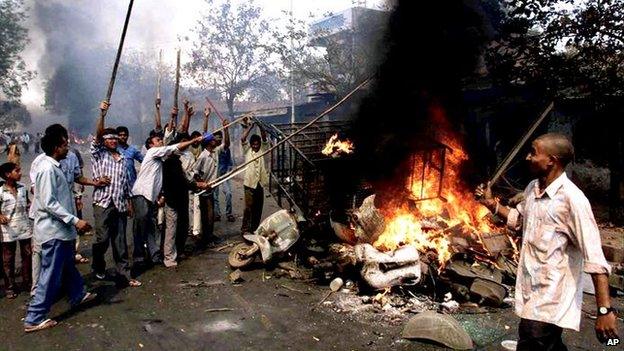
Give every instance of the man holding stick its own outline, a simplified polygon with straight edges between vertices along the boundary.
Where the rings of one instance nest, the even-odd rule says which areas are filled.
[[[599,341],[617,338],[616,317],[610,303],[608,277],[611,269],[602,252],[600,234],[588,199],[567,177],[564,171],[565,167],[574,157],[574,148],[566,136],[550,132],[535,139],[526,158],[530,169],[537,178],[528,185],[524,192],[525,200],[513,208],[505,207],[493,198],[489,186],[477,188],[477,195],[482,197],[482,201],[492,212],[505,218],[509,227],[523,231],[522,242],[516,285],[516,313],[521,317],[517,350],[567,350],[561,338],[563,328],[579,331],[583,293],[582,272],[592,275],[598,309],[595,329]]]
[[[134,248],[133,259],[136,264],[144,261],[145,257],[145,244],[152,263],[156,264],[161,263],[163,259],[161,251],[161,236],[157,229],[157,214],[159,206],[164,206],[165,198],[160,196],[163,185],[163,169],[164,159],[173,154],[183,152],[195,142],[201,142],[202,137],[200,136],[188,141],[172,145],[165,146],[162,137],[158,135],[148,137],[146,143],[147,151],[136,181],[132,191],[134,195],[135,219]]]
[[[222,184],[218,186],[213,190],[214,196],[214,207],[215,221],[221,221],[221,212],[219,198],[220,189],[222,191],[225,202],[225,213],[228,222],[234,222],[235,218],[232,211],[232,202],[231,181],[228,179]],[[218,154],[218,167],[217,176],[219,177],[224,175],[231,171],[233,167],[233,162],[229,145],[229,139],[227,144],[224,144],[224,147],[219,149]],[[215,133],[215,137],[217,146],[220,146],[223,141],[220,134]],[[228,123],[218,112],[217,115],[220,119],[224,126]],[[206,121],[209,116],[209,112],[205,117]],[[210,110],[208,107],[207,109],[208,113]]]
[[[93,194],[93,202],[96,237],[92,246],[93,256],[92,268],[97,279],[101,280],[105,279],[105,256],[108,246],[112,244],[113,258],[116,264],[117,271],[129,286],[134,287],[141,286],[141,282],[132,278],[128,257],[126,234],[127,218],[133,216],[133,209],[131,199],[131,189],[129,185],[128,176],[125,159],[118,151],[118,136],[116,130],[112,128],[104,128],[104,119],[109,107],[108,102],[103,101],[100,106],[101,113],[97,123],[96,136],[91,145],[92,169],[93,177],[98,178],[108,177],[111,181],[110,185],[96,188]]]
[[[268,187],[268,175],[265,165],[264,157],[260,157],[246,167],[244,179],[244,191],[245,207],[243,215],[242,226],[241,230],[243,235],[247,233],[251,233],[255,231],[260,223],[264,200],[264,189]],[[268,145],[266,133],[262,126],[258,125],[262,136],[255,134],[250,137],[247,143],[247,139],[251,131],[257,123],[255,122],[247,127],[242,136],[241,140],[243,152],[245,156],[245,163],[249,162],[264,152],[268,149]]]

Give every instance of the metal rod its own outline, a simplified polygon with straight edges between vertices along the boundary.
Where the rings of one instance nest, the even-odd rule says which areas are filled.
[[[106,102],[110,103],[117,72],[124,43],[131,14],[133,4],[134,0],[130,0],[122,32],[121,38],[119,44],[113,69],[106,96]]]
[[[289,135],[270,148],[266,150],[257,156],[239,166],[230,172],[235,172],[246,167],[253,162],[269,153],[274,149],[280,145],[284,144],[293,137],[311,126],[325,116],[333,111],[347,100],[360,89],[371,81],[372,77],[369,77],[361,83],[339,101],[309,122],[304,126],[298,130]],[[225,174],[220,177],[214,180],[214,183],[220,182],[221,178],[226,178],[229,174]]]
[[[550,102],[549,104],[543,112],[539,117],[530,127],[510,152],[505,159],[497,169],[494,175],[489,182],[489,186],[493,186],[499,179],[501,175],[505,172],[510,164],[527,141],[530,138],[537,128],[548,115],[554,106],[554,102]]]

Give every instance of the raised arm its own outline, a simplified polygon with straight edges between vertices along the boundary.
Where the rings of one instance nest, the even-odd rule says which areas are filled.
[[[229,133],[228,122],[226,119],[222,119],[224,139],[223,141],[224,149],[229,149],[230,145],[230,137]]]
[[[182,133],[188,133],[189,126],[190,122],[190,118],[195,114],[194,108],[186,98],[183,103],[184,109],[185,112],[181,123],[179,127],[178,131]]]
[[[267,142],[267,135],[265,130],[262,126],[262,125],[256,123],[257,126],[258,124],[259,130],[260,128],[262,142],[265,143]]]
[[[177,145],[178,150],[183,151],[189,147],[193,144],[197,142],[201,142],[203,140],[203,136],[199,136],[195,138],[188,141],[182,142],[178,144]]]
[[[211,108],[208,106],[206,106],[204,110],[203,129],[203,131],[204,133],[208,131],[208,123],[210,115],[212,112]]]
[[[98,141],[102,139],[104,128],[104,123],[105,117],[110,106],[110,104],[106,101],[102,101],[100,104],[100,115],[97,121],[96,126],[96,132],[95,136]]]
[[[250,133],[253,128],[254,124],[253,123],[250,125],[248,125],[247,129],[246,127],[241,137],[241,139],[242,143],[246,143],[248,137]]]
[[[172,131],[175,130],[177,119],[178,113],[179,111],[177,107],[173,107],[171,111],[170,118],[170,119],[166,126],[165,125],[166,130]]]
[[[158,97],[155,101],[155,116],[154,114],[155,122],[155,130],[162,130],[161,113],[160,109],[161,105],[161,99],[159,98]]]

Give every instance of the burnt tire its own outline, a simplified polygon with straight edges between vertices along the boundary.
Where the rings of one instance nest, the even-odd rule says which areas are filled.
[[[233,247],[228,256],[228,261],[229,265],[233,268],[242,268],[247,266],[253,262],[255,257],[255,253],[258,251],[256,245],[244,243],[240,243]],[[245,258],[241,254],[248,251],[254,247],[252,246],[256,246],[256,250],[250,255]]]

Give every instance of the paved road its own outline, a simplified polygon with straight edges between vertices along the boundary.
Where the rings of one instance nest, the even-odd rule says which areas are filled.
[[[62,322],[55,328],[30,335],[23,334],[21,320],[24,316],[26,296],[22,293],[15,301],[0,297],[0,350],[263,350],[438,350],[438,346],[400,339],[402,321],[410,316],[404,316],[397,322],[380,313],[366,312],[335,312],[332,304],[315,307],[328,291],[325,286],[273,277],[273,273],[257,270],[244,273],[245,282],[233,286],[228,279],[229,270],[225,252],[207,251],[184,261],[174,270],[157,267],[142,274],[139,279],[144,283],[143,287],[119,289],[111,282],[96,282],[91,278],[88,265],[79,266],[89,287],[100,295],[98,303],[87,309],[73,313],[66,313],[67,302],[56,303],[51,314]],[[509,309],[500,309],[496,313],[457,316],[481,350],[501,350],[500,340],[515,338],[515,331],[518,320]],[[593,321],[584,316],[581,333],[566,332],[564,337],[571,350],[598,350],[603,349],[595,340],[593,333]],[[219,222],[216,226],[216,234],[231,240],[238,239],[242,206],[241,182],[239,178],[234,185],[234,210],[237,215],[237,223]],[[265,217],[277,209],[276,204],[268,198],[264,210]],[[586,295],[586,310],[593,311],[593,297]],[[86,239],[82,248],[90,257],[90,236]],[[87,205],[85,216],[91,219],[91,212]],[[622,308],[622,298],[617,302]],[[219,312],[212,309],[228,309]],[[335,295],[327,300],[334,301]]]

